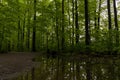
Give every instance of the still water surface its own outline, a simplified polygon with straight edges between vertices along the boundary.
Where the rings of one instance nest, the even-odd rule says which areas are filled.
[[[27,72],[16,78],[12,79],[13,80],[120,80],[120,58],[118,57],[88,57],[68,57],[62,56],[54,57],[49,57],[41,56],[36,59],[36,61],[39,61],[39,66],[32,68],[31,71]]]

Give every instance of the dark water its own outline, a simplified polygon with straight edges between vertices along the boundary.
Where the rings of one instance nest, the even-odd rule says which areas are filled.
[[[77,56],[73,58],[74,57],[66,57],[61,56],[53,58],[48,58],[44,56],[45,57],[39,57],[35,60],[40,62],[39,65],[39,66],[32,68],[31,71],[27,72],[24,74],[12,80],[120,80],[120,61],[119,57],[87,57],[79,57]]]

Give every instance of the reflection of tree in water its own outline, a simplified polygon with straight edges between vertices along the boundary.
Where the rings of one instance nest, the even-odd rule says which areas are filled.
[[[92,73],[91,69],[92,71],[91,65],[91,61],[89,57],[88,60],[86,62],[86,76],[87,80],[92,80],[92,74],[91,71]]]
[[[60,56],[60,57],[53,58],[49,58],[43,57],[40,59],[40,64],[37,68],[33,68],[30,73],[23,74],[25,75],[16,79],[17,80],[120,80],[120,66],[119,61],[120,61],[119,59],[107,58],[94,58],[86,57],[82,57],[78,59],[76,58],[72,58]]]

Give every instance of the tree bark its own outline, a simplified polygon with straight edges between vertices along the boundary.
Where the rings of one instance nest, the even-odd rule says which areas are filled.
[[[26,22],[25,21],[26,17],[26,13],[24,13],[24,18],[23,22],[22,35],[22,39],[21,37],[22,45],[21,43],[22,46],[21,48],[23,52],[24,50],[24,42],[25,34],[25,30]]]
[[[99,0],[99,5],[98,16],[98,30],[100,26],[100,17],[101,13],[100,15],[101,11],[101,0]]]
[[[77,2],[78,4],[77,0],[75,0],[75,19],[76,31],[76,45],[79,41],[79,32],[78,19],[78,9]]]
[[[116,46],[119,46],[119,39],[118,30],[119,32],[118,24],[117,11],[116,4],[116,0],[113,0],[114,13],[114,20],[116,33]]]
[[[70,10],[70,0],[68,0],[68,11],[67,9],[68,13],[68,18],[69,16],[68,21],[68,26],[72,26],[71,25],[70,17],[71,19]],[[70,30],[70,36],[69,34],[70,39],[69,43],[71,46],[72,40],[72,28],[68,29]]]
[[[17,24],[18,28],[17,39],[17,50],[20,51],[21,47],[21,43],[20,45],[21,41],[21,35],[20,37],[21,33],[21,26],[20,15],[18,13],[17,19],[18,17]],[[18,8],[18,12],[20,12],[20,7],[18,4],[17,8]],[[17,0],[17,5],[18,3],[19,5],[19,0]]]
[[[29,52],[30,49],[30,19],[28,15],[28,20],[27,33],[27,48]]]
[[[107,0],[107,4],[108,14],[108,31],[109,29],[108,36],[108,54],[111,54],[112,50],[112,33],[111,32],[112,28],[111,23],[112,25],[111,18],[111,11],[110,0]]]
[[[111,13],[110,4],[110,0],[107,0],[107,4],[108,12],[108,29],[111,30],[112,29],[111,24]]]
[[[61,41],[62,46],[62,50],[63,52],[65,47],[65,43],[64,32],[64,26],[65,28],[64,19],[64,0],[62,0],[62,34],[61,32],[62,36],[62,41],[61,39],[62,43]]]
[[[20,38],[20,25],[21,27],[20,22],[20,17],[18,15],[18,33],[17,38],[18,36],[17,48],[19,52],[20,50],[20,41],[21,43]]]
[[[31,35],[30,31],[30,28],[31,24],[30,26],[31,22],[30,19],[31,17],[30,8],[28,8],[27,13],[27,33],[26,38],[27,40],[26,41],[27,51],[30,51],[30,33]],[[32,3],[28,1],[27,0],[27,5],[30,5]]]
[[[36,50],[36,0],[34,0],[34,18],[33,29],[32,42],[32,51],[35,52]]]
[[[56,13],[55,17],[56,15],[56,35],[57,47],[58,52],[59,50],[59,33],[58,30],[59,32],[58,28],[59,24],[58,26],[58,14],[57,16],[58,11],[57,8],[58,10],[57,1],[55,0]]]
[[[87,46],[90,45],[90,30],[89,21],[89,17],[88,12],[89,14],[88,9],[88,0],[84,0],[85,6],[85,43]]]
[[[75,4],[74,6],[74,0],[72,0],[72,48],[74,48],[74,23],[75,21],[74,16],[75,18],[74,13],[74,8]]]

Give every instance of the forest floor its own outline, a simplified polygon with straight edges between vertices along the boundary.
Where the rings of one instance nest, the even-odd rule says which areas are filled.
[[[29,70],[33,67],[34,63],[32,60],[35,56],[35,54],[29,53],[22,53],[18,52],[20,53],[12,53],[0,54],[0,80],[11,78],[17,75],[21,72],[24,72]]]

